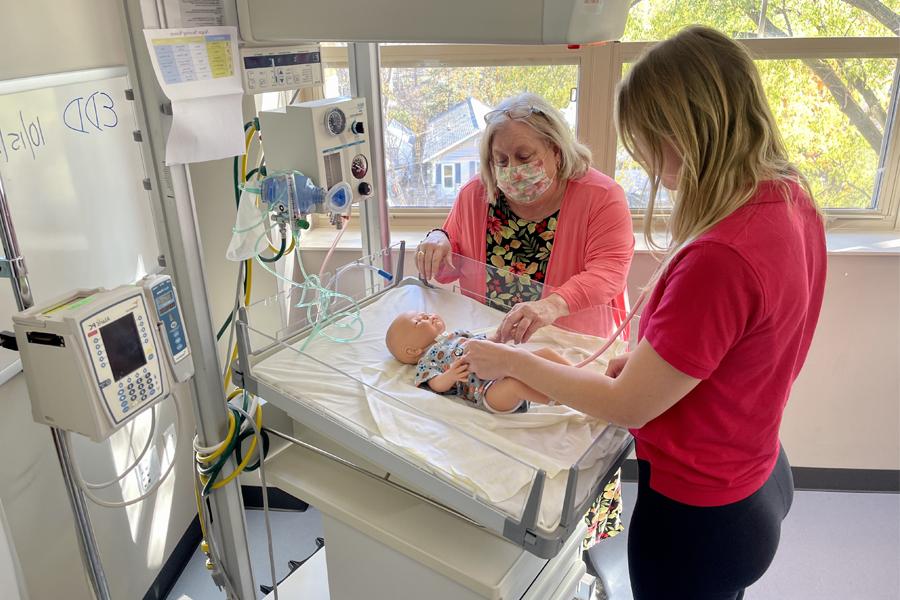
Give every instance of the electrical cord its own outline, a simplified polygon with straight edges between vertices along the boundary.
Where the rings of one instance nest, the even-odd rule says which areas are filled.
[[[82,476],[76,460],[72,460],[73,472],[77,485],[81,488],[87,498],[100,506],[108,508],[123,508],[141,502],[155,493],[167,479],[175,465],[179,443],[182,436],[181,429],[182,417],[180,403],[176,402],[173,393],[168,396],[173,399],[176,421],[176,440],[172,458],[166,470],[151,487],[139,496],[128,500],[118,501],[107,501],[96,496],[87,485]],[[64,435],[68,438],[67,440],[71,445],[71,437],[69,432],[65,430]]]
[[[222,563],[220,557],[218,550],[218,544],[214,537],[205,533],[213,530],[203,502],[200,497],[199,488],[199,476],[195,470],[194,477],[195,498],[197,499],[198,513],[200,518],[201,530],[207,545],[209,558],[216,573],[220,575],[222,580],[223,586],[226,590],[226,594],[229,600],[240,598],[233,583],[225,570],[220,567]],[[215,583],[215,575],[213,578]]]
[[[85,482],[86,487],[93,489],[101,489],[106,488],[122,480],[138,466],[149,449],[155,436],[156,422],[156,407],[155,405],[150,408],[151,419],[150,430],[143,448],[140,453],[135,459],[130,466],[114,479],[103,483],[93,483]],[[132,423],[132,434],[136,424],[136,418]]]
[[[267,535],[267,539],[270,567],[270,575],[272,579],[274,600],[279,600],[278,583],[276,576],[274,552],[270,519],[268,498],[264,462],[262,456],[260,459],[259,473],[263,503],[264,517]],[[260,424],[261,406],[255,423],[250,414],[238,408],[234,408],[245,417],[250,424],[253,430],[254,440],[262,440],[262,434]],[[264,443],[260,441],[260,447]]]
[[[229,402],[230,420],[238,420],[237,431],[229,427],[230,435],[222,442],[215,446],[215,452],[204,454],[199,446],[197,437],[194,438],[196,469],[200,475],[200,480],[203,485],[202,496],[206,496],[214,490],[219,489],[229,484],[242,473],[254,470],[258,467],[268,448],[267,434],[262,436],[260,459],[254,464],[249,464],[259,442],[255,436],[251,440],[246,455],[240,450],[241,443],[249,437],[248,433],[253,424],[245,421],[243,413],[256,414],[255,423],[260,429],[262,421],[262,409],[256,397],[248,394],[242,390],[236,390],[232,397],[242,393],[244,404],[243,409]],[[233,453],[239,463],[232,472],[222,479],[217,479]]]

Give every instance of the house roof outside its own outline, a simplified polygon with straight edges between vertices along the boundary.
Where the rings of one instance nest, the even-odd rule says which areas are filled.
[[[415,136],[414,132],[395,119],[390,120],[385,129],[385,151],[390,165],[394,167],[408,166],[415,161]]]
[[[468,98],[429,120],[426,128],[423,152],[423,163],[429,162],[444,152],[466,140],[481,133],[485,128],[484,117],[492,108],[479,100],[472,97]]]

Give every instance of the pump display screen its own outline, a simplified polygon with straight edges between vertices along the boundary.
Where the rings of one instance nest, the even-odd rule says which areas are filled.
[[[146,360],[137,326],[133,315],[130,313],[100,328],[100,333],[114,378],[117,381],[121,379],[146,363]]]
[[[174,292],[168,291],[156,297],[156,301],[158,309],[160,313],[164,312],[170,308],[174,303]]]

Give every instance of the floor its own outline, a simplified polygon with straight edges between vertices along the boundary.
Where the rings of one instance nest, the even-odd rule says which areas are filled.
[[[797,491],[792,509],[783,526],[781,545],[772,566],[762,579],[749,589],[745,597],[749,600],[836,600],[840,599],[893,600],[900,598],[900,495]],[[302,560],[315,549],[315,537],[323,535],[320,515],[312,508],[304,513],[272,512],[271,517],[275,545],[277,574],[279,578],[287,574],[287,559]],[[213,586],[204,566],[205,559],[198,549],[169,596],[169,600],[218,600],[225,596]],[[609,565],[613,572],[608,577],[608,600],[633,600],[627,582],[627,566],[624,559],[625,535],[616,540],[604,542],[593,552],[601,564]],[[247,513],[253,568],[258,580],[268,582],[269,568],[262,511],[252,510]],[[634,502],[636,484],[624,483],[623,488],[626,519]]]
[[[276,565],[276,575],[280,581],[288,572],[288,560],[302,561],[316,550],[315,539],[323,536],[321,516],[315,508],[310,508],[305,512],[293,512],[271,511],[270,517]],[[220,600],[226,596],[216,588],[211,579],[205,566],[206,557],[198,548],[173,589],[168,596],[168,600]],[[262,510],[247,510],[246,515],[252,567],[258,585],[271,583],[270,569],[265,525]]]

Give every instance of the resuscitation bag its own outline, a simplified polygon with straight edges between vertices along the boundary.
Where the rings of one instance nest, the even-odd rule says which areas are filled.
[[[241,194],[235,223],[231,240],[226,253],[226,259],[233,261],[241,261],[253,258],[265,249],[267,242],[266,234],[268,225],[268,211],[263,208],[257,207],[256,202],[259,195],[259,191],[244,187]]]

